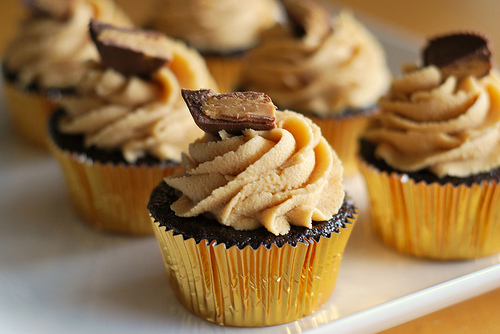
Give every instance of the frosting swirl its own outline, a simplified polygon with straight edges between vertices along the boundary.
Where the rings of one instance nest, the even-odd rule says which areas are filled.
[[[310,228],[313,221],[322,221],[330,219],[341,207],[344,197],[341,162],[321,134],[320,129],[307,118],[292,111],[276,111],[277,128],[267,131],[244,130],[241,136],[231,136],[223,131],[219,132],[221,139],[208,135],[189,146],[189,155],[183,155],[183,170],[165,179],[166,183],[182,192],[182,196],[171,207],[175,214],[182,217],[191,217],[206,213],[224,225],[231,226],[237,230],[249,230],[263,226],[275,235],[286,234],[289,230],[290,224]]]
[[[7,70],[17,75],[17,83],[24,87],[35,84],[42,89],[73,87],[85,75],[85,61],[98,59],[98,53],[88,34],[88,25],[91,18],[96,18],[102,21],[121,26],[131,26],[131,22],[121,10],[110,0],[74,0],[71,4],[72,8],[68,18],[58,18],[45,15],[30,15],[23,23],[17,37],[6,47],[4,60]]]
[[[126,161],[133,162],[147,153],[163,160],[181,161],[181,152],[187,149],[189,144],[204,133],[196,126],[181,96],[181,87],[196,89],[207,87],[216,87],[203,59],[196,51],[187,47],[181,42],[165,37],[172,52],[172,60],[153,74],[150,81],[136,76],[126,76],[112,69],[104,69],[94,63],[89,63],[86,75],[76,87],[77,95],[70,94],[62,96],[61,103],[67,115],[59,125],[61,132],[71,134],[84,134],[86,145],[108,150],[120,149]]]
[[[181,39],[202,52],[229,53],[245,50],[256,44],[260,33],[276,23],[277,2],[273,0],[216,0],[209,1],[203,0],[180,0],[176,1],[160,1],[161,4],[157,10],[152,24],[154,28],[165,33],[170,36]]]
[[[459,81],[455,76],[444,77],[437,67],[431,65],[423,68],[407,67],[402,78],[394,81],[388,95],[380,100],[381,114],[377,116],[377,125],[367,131],[365,137],[376,144],[375,154],[392,167],[402,171],[415,171],[427,168],[439,177],[448,176],[463,177],[488,171],[500,166],[500,79],[496,71],[492,71],[482,79],[468,76]]]
[[[304,36],[298,37],[290,27],[279,25],[264,33],[260,44],[249,53],[247,65],[243,72],[243,85],[246,90],[265,91],[281,109],[288,108],[299,111],[313,113],[319,116],[335,115],[346,109],[366,108],[372,106],[381,95],[385,93],[390,83],[390,73],[385,61],[385,55],[381,47],[371,34],[347,12],[341,12],[333,22],[333,27],[325,34],[325,29],[307,29]],[[316,23],[325,25],[331,23],[326,21]]]

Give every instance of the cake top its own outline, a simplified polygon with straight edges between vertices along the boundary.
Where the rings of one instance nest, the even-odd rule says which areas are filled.
[[[390,92],[379,101],[381,113],[376,117],[377,122],[366,134],[366,138],[376,144],[375,154],[393,168],[408,172],[428,169],[439,177],[448,176],[464,177],[488,171],[500,167],[500,79],[495,69],[491,69],[491,54],[488,47],[488,41],[481,35],[469,33],[459,33],[437,37],[431,40],[423,51],[424,65],[407,65],[403,70],[403,78],[393,80]]]
[[[242,73],[242,85],[246,90],[265,91],[280,109],[290,108],[297,111],[326,117],[337,115],[349,109],[372,109],[379,97],[387,91],[390,83],[390,72],[387,66],[383,49],[369,31],[348,12],[342,12],[335,16],[320,3],[310,0],[287,0],[282,2],[286,9],[286,21],[263,33],[260,44],[250,51]]]
[[[204,137],[189,145],[189,152],[183,155],[182,170],[164,179],[168,185],[180,191],[182,195],[171,207],[178,217],[191,217],[203,214],[237,230],[252,230],[262,226],[275,235],[287,234],[291,224],[311,228],[314,221],[326,221],[339,211],[344,199],[344,192],[342,182],[342,164],[321,133],[320,129],[306,117],[291,111],[277,111],[268,97],[260,93],[248,92],[217,95],[206,91],[185,91],[184,96],[190,106],[194,115],[202,115],[201,127],[210,124]]]
[[[188,48],[185,44],[158,33],[146,30],[119,28],[92,20],[89,25],[89,30],[102,58],[100,62],[88,63],[88,73],[76,87],[76,94],[65,94],[60,101],[66,112],[66,117],[62,119],[59,125],[60,131],[67,134],[80,134],[84,136],[87,148],[92,146],[104,150],[121,150],[125,160],[130,163],[148,154],[162,160],[170,160],[180,162],[182,151],[186,149],[190,143],[203,134],[192,120],[181,96],[181,87],[196,89],[204,87],[216,87],[203,59],[194,49]]]

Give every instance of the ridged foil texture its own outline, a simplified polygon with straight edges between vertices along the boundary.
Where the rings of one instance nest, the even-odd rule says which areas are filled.
[[[153,188],[159,184],[164,177],[174,172],[176,168],[165,168],[160,166],[132,165],[105,163],[101,163],[61,149],[50,140],[49,148],[60,164],[73,206],[80,216],[91,226],[101,231],[136,235],[153,234],[147,204]]]
[[[333,233],[330,238],[321,237],[320,242],[299,243],[296,247],[286,244],[280,248],[274,245],[269,249],[262,246],[257,249],[247,247],[240,249],[235,246],[228,248],[223,244],[208,243],[204,239],[198,245],[193,238],[185,240],[182,235],[174,235],[172,230],[166,231],[164,227],[153,221],[153,226],[172,287],[178,298],[187,309],[206,320],[222,325],[252,327],[274,325],[294,321],[317,310],[332,294],[344,250],[354,224],[349,224],[339,233]]]
[[[370,201],[371,223],[374,231],[384,243],[400,252],[415,256],[440,260],[451,260],[472,259],[500,252],[500,193],[500,189],[497,183],[484,181],[479,184],[453,186],[449,183],[444,185],[434,183],[416,182],[403,174],[382,172],[373,166],[361,161],[359,165],[366,182]]]
[[[344,177],[353,175],[359,172],[357,164],[357,153],[359,149],[359,138],[369,124],[370,117],[365,115],[359,115],[351,117],[335,118],[322,118],[307,114],[308,117],[321,128],[322,134],[335,151],[342,162],[344,169]]]
[[[3,82],[4,96],[7,104],[7,108],[13,125],[17,133],[29,144],[42,148],[46,148],[47,136],[47,125],[49,117],[58,106],[51,102],[45,95],[20,89],[19,87],[11,83]]]

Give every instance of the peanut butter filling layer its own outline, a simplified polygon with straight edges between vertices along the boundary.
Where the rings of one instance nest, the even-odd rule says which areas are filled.
[[[303,226],[311,229],[312,221],[329,220],[340,208],[344,199],[344,191],[342,183],[342,165],[335,153],[321,135],[320,129],[307,118],[291,111],[276,111],[276,128],[268,131],[244,130],[242,135],[229,135],[223,129],[218,136],[207,134],[201,139],[190,145],[188,154],[183,155],[182,170],[178,173],[166,178],[166,183],[182,192],[182,196],[171,207],[177,216],[190,217],[205,214],[215,219],[224,225],[231,226],[237,230],[251,230],[263,226],[275,235],[286,234],[292,225]]]

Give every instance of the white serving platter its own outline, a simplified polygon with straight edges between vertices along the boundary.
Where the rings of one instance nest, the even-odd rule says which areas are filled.
[[[359,175],[345,180],[346,187],[360,208],[360,214],[343,259],[334,293],[325,305],[315,313],[297,321],[279,326],[259,328],[238,328],[218,326],[205,321],[188,312],[176,299],[167,279],[155,237],[131,237],[98,233],[84,225],[72,210],[58,165],[48,153],[39,151],[21,143],[10,128],[4,104],[0,102],[0,333],[198,333],[346,333],[367,333],[380,331],[500,286],[500,256],[496,255],[476,260],[455,262],[436,262],[414,258],[396,253],[382,245],[371,233],[364,184]],[[393,72],[398,75],[400,63],[418,60],[418,39],[407,37],[390,27],[363,18],[380,39],[386,49]]]

